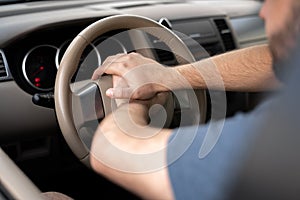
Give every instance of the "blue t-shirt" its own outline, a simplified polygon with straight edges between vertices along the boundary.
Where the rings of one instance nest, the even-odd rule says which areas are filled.
[[[226,119],[224,125],[216,143],[206,156],[201,155],[200,151],[207,133],[209,129],[208,125],[180,128],[174,130],[172,135],[169,139],[169,143],[167,151],[168,168],[171,184],[173,189],[174,197],[179,200],[209,200],[228,199],[240,180],[239,174],[243,174],[242,170],[248,167],[248,173],[244,173],[246,180],[244,183],[253,183],[246,187],[254,190],[240,193],[250,199],[274,199],[274,197],[285,197],[282,199],[297,199],[300,195],[300,158],[299,154],[300,150],[300,122],[299,118],[300,108],[299,104],[300,100],[300,92],[299,88],[300,78],[300,38],[299,40],[299,50],[293,52],[291,59],[288,60],[286,64],[290,69],[289,75],[286,75],[287,80],[286,88],[279,94],[269,99],[249,114],[239,114],[232,118]],[[257,176],[253,177],[252,169]],[[215,126],[220,126],[216,121]],[[251,163],[252,159],[256,163]],[[295,198],[290,198],[292,194]]]
[[[248,147],[255,137],[255,128],[262,120],[264,109],[272,109],[270,102],[266,102],[250,114],[237,114],[235,117],[225,120],[220,136],[210,152],[206,156],[201,155],[200,150],[210,125],[197,126],[180,128],[174,130],[172,135],[169,139],[168,154],[168,165],[169,174],[173,189],[174,195],[178,200],[191,200],[195,199],[200,200],[211,200],[224,199],[224,195],[230,195],[226,193],[231,191],[231,186],[233,185],[243,159],[246,155]],[[218,122],[212,122],[211,126],[219,126]]]

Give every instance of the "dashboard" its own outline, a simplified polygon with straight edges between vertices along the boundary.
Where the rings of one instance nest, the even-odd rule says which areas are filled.
[[[62,135],[57,122],[53,96],[56,74],[62,59],[70,43],[80,32],[93,23],[110,16],[122,14],[137,15],[147,17],[158,22],[178,35],[187,46],[197,60],[242,48],[267,43],[267,39],[264,30],[264,22],[257,16],[261,6],[261,1],[251,0],[158,0],[125,1],[81,0],[65,1],[46,0],[4,5],[0,6],[0,104],[0,146],[10,157],[21,165],[29,163],[27,167],[27,172],[41,188],[51,177],[55,170],[59,179],[66,170],[61,168],[74,169],[73,163],[69,167],[68,163],[70,154],[64,157],[67,144],[58,139]],[[98,37],[88,45],[81,57],[77,71],[72,80],[73,82],[90,79],[94,70],[101,65],[108,56],[120,53],[128,53],[136,51],[136,42],[140,40],[139,34],[131,34],[126,30],[110,31]],[[256,104],[260,95],[244,92],[226,92],[227,104],[227,110],[226,117],[230,117],[239,112],[246,112],[252,109]],[[167,67],[171,67],[177,64],[174,54],[158,39],[149,35],[143,35],[143,39],[150,48],[146,47],[150,56]],[[39,161],[53,155],[62,160],[49,163]],[[207,120],[210,120],[210,98],[207,92]],[[44,180],[40,181],[46,171],[51,173]],[[74,180],[72,184],[68,181],[67,185],[77,186]],[[59,184],[56,180],[52,180],[55,185]],[[67,178],[73,180],[73,174]],[[86,184],[88,188],[96,187],[90,185]]]
[[[85,28],[95,22],[106,17],[121,14],[129,14],[145,16],[162,24],[176,33],[186,44],[197,60],[229,51],[267,42],[264,30],[264,22],[257,16],[262,2],[254,1],[130,1],[119,2],[111,1],[81,1],[44,1],[9,5],[0,7],[0,21],[2,28],[0,35],[0,88],[1,100],[0,109],[2,113],[0,117],[1,129],[0,138],[2,143],[9,143],[36,136],[50,135],[60,131],[56,120],[53,97],[54,84],[57,70],[60,62],[70,42]],[[76,78],[82,80],[90,78],[94,70],[110,55],[133,52],[136,38],[124,30],[106,33],[92,41],[85,50],[81,58]],[[244,93],[227,92],[227,101],[228,107],[227,118],[240,111],[248,111],[251,107],[251,95]],[[147,36],[147,44],[152,47],[152,54],[155,59],[167,66],[176,65],[176,60],[173,54],[160,41],[153,37]]]
[[[1,137],[3,141],[25,136],[35,134],[47,134],[58,129],[54,110],[49,108],[53,107],[53,103],[37,102],[43,106],[35,105],[32,101],[33,95],[52,94],[57,70],[60,61],[68,45],[77,34],[92,23],[109,16],[120,14],[133,14],[148,17],[161,23],[176,32],[187,45],[197,60],[236,49],[267,42],[264,31],[263,22],[258,16],[261,3],[257,1],[130,1],[122,2],[80,1],[44,1],[4,6],[0,6],[0,21],[2,28],[0,35],[0,86],[1,99],[0,109],[4,114],[0,116],[2,127]],[[103,62],[107,56],[119,53],[127,53],[134,49],[134,39],[127,35],[119,38],[115,37],[123,30],[117,33],[108,33],[90,44],[81,58],[79,71],[84,71],[82,79],[90,78],[93,70]],[[235,112],[248,109],[248,94],[228,92],[228,116],[232,116]],[[175,57],[170,51],[160,50],[166,48],[154,38],[149,37],[149,42],[155,49],[153,55],[161,63],[169,66],[176,65]],[[205,49],[205,53],[199,50],[199,44]],[[84,61],[87,56],[91,57],[88,64]],[[104,40],[108,40],[105,47]],[[18,123],[18,127],[12,126]]]

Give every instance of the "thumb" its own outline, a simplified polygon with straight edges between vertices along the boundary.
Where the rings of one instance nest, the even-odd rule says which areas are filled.
[[[106,91],[106,95],[111,98],[120,99],[127,99],[131,98],[132,94],[133,94],[133,90],[130,88],[110,88]]]

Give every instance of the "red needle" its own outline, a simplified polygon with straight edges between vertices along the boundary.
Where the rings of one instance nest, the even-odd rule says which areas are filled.
[[[31,75],[34,77],[40,72],[44,70],[44,66],[40,66],[38,70]]]

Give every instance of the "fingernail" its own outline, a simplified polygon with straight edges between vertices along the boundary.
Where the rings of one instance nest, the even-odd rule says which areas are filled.
[[[114,96],[113,95],[113,93],[112,89],[108,89],[106,92],[106,95],[110,97]]]

